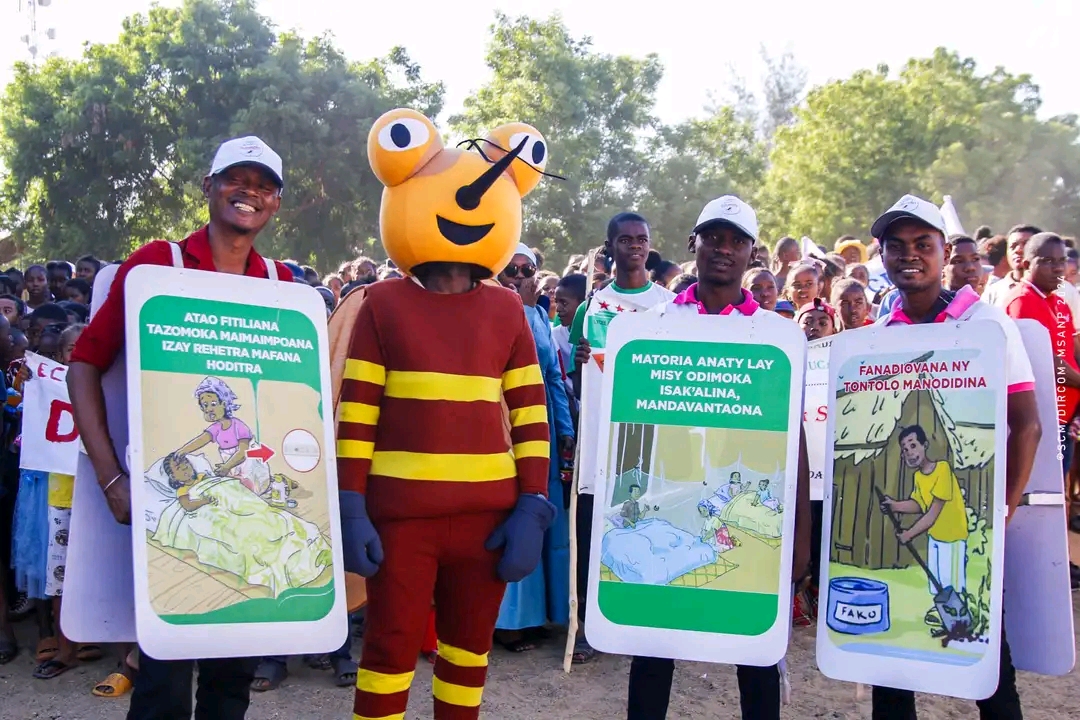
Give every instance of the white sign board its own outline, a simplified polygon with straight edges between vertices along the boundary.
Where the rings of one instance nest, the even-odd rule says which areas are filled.
[[[75,475],[64,591],[65,601],[61,606],[61,625],[65,635],[77,643],[136,643],[131,538],[130,528],[117,523],[110,511],[89,458],[80,452]],[[118,458],[126,462],[128,437],[127,424],[126,367],[124,356],[120,355],[101,379],[108,427]],[[111,265],[101,269],[95,278],[91,319],[105,302],[119,266]]]
[[[772,313],[761,312],[749,317],[650,312],[615,318],[608,331],[601,401],[586,630],[589,643],[603,652],[766,666],[779,662],[787,648],[791,617],[791,568],[806,341],[797,325]]]
[[[829,349],[832,343],[832,337],[807,342],[805,385],[804,392],[804,431],[806,440],[810,479],[810,501],[822,501],[824,496],[824,487],[825,457],[827,450],[828,387]]]
[[[20,462],[23,469],[74,476],[79,453],[79,438],[71,411],[66,382],[67,367],[57,362],[28,351],[25,359],[29,377],[24,387]]]
[[[132,526],[136,621],[140,647],[154,658],[171,659],[326,653],[341,647],[348,630],[336,473],[325,304],[312,288],[297,284],[158,266],[137,266],[126,276],[125,299],[128,417],[132,482]]]
[[[1055,372],[1049,332],[1035,320],[1018,320],[1017,324],[1032,366],[1042,434],[1027,489],[1027,504],[1021,505],[1010,520],[1005,535],[1004,587],[1005,627],[1014,665],[1019,669],[1046,675],[1063,675],[1069,673],[1075,664],[1075,642],[1073,630],[1073,601],[1069,578],[1068,534],[1064,509],[1064,489],[1061,457],[1059,453],[1058,420],[1054,384]]]
[[[884,328],[875,326],[836,336],[831,347],[828,433],[833,447],[827,458],[823,532],[817,660],[822,673],[833,679],[973,699],[990,697],[998,683],[1001,630],[1002,561],[1004,556],[1006,414],[1005,333],[995,321],[973,321]]]

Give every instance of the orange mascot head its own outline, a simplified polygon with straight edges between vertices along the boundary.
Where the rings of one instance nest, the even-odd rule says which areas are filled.
[[[507,266],[520,239],[522,220],[522,198],[536,186],[549,158],[545,141],[536,129],[524,123],[510,123],[494,129],[482,143],[472,143],[480,152],[445,147],[435,125],[423,115],[410,109],[397,109],[386,113],[375,122],[368,137],[368,155],[371,168],[384,186],[380,212],[381,239],[391,260],[405,273],[413,274],[419,265],[436,262],[469,264],[480,278],[490,277]]]

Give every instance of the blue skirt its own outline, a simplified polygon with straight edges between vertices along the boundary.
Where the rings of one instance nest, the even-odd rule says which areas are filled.
[[[552,442],[551,467],[549,474],[549,500],[556,506],[556,518],[545,535],[542,563],[531,574],[521,581],[507,584],[496,625],[497,629],[510,631],[543,626],[550,622],[559,625],[567,625],[569,618],[569,518],[563,500],[563,492],[556,448]]]
[[[21,469],[19,486],[14,509],[11,562],[16,587],[33,599],[45,599],[49,536],[48,515],[48,495],[49,473]]]

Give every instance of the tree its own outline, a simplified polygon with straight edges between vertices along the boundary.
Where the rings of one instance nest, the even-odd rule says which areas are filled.
[[[750,201],[758,190],[764,173],[766,156],[764,145],[758,138],[752,121],[740,118],[734,106],[716,108],[710,117],[692,120],[660,130],[651,147],[648,172],[638,206],[651,225],[654,246],[666,257],[684,257],[687,238],[698,214],[708,201],[725,194],[735,194]]]
[[[616,212],[628,209],[647,167],[638,136],[655,124],[651,113],[662,70],[655,54],[639,59],[595,53],[588,38],[573,39],[558,14],[541,21],[497,13],[485,59],[493,77],[466,101],[463,112],[449,119],[452,129],[463,136],[477,137],[504,122],[521,121],[533,124],[550,143],[548,171],[566,177],[565,181],[545,178],[526,200],[522,241],[562,256],[601,244],[607,219]]]
[[[940,203],[944,194],[952,194],[970,225],[991,221],[1003,228],[1022,219],[1045,218],[1048,227],[1076,227],[1080,197],[1076,119],[1061,118],[1047,122],[1038,120],[1039,94],[1028,75],[1012,76],[1000,67],[981,75],[973,61],[939,48],[930,58],[910,60],[895,77],[884,66],[815,88],[796,112],[796,124],[778,130],[762,197],[766,225],[775,234],[808,235],[827,245],[844,232],[865,236],[872,219],[904,194],[914,192]]]
[[[431,115],[441,110],[443,87],[422,82],[418,69],[401,48],[387,58],[363,63],[350,62],[325,37],[307,41],[289,33],[278,37],[250,0],[187,0],[178,8],[153,7],[148,14],[127,18],[117,43],[89,46],[79,61],[52,60],[39,68],[20,65],[1,102],[0,157],[6,170],[0,195],[0,218],[21,240],[26,258],[72,257],[85,251],[114,258],[155,237],[181,237],[206,219],[200,184],[216,146],[229,137],[257,133],[284,157],[286,190],[278,219],[260,239],[261,249],[269,255],[288,256],[327,267],[355,254],[375,232],[381,186],[367,169],[366,135],[375,117],[398,104],[409,104]]]

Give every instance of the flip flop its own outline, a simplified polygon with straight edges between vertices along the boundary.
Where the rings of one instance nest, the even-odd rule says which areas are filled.
[[[589,662],[597,655],[597,651],[589,645],[585,639],[581,638],[576,641],[574,646],[572,658],[572,664],[583,664]]]
[[[103,653],[99,645],[94,644],[87,644],[83,645],[80,645],[75,654],[80,662],[93,662],[99,660],[103,657]]]
[[[314,670],[329,670],[331,667],[331,659],[326,655],[305,656],[304,662],[307,667]]]
[[[533,650],[536,648],[536,644],[522,637],[515,640],[502,642],[498,642],[503,648],[512,653],[521,653]]]
[[[53,658],[59,651],[57,638],[51,637],[42,639],[38,643],[36,651],[36,662],[43,663]]]
[[[251,685],[251,690],[257,692],[265,692],[276,690],[288,676],[288,672],[286,666],[277,662],[264,660],[260,662]]]
[[[12,661],[18,655],[18,646],[14,638],[0,638],[0,665],[4,665]]]
[[[345,658],[332,658],[332,663],[335,675],[335,685],[338,687],[352,687],[356,684],[358,667],[357,663],[350,658]]]
[[[118,698],[128,693],[132,689],[133,684],[130,678],[120,672],[116,672],[111,674],[104,680],[93,688],[92,695],[97,697],[110,698]]]
[[[49,659],[37,666],[33,673],[33,678],[46,680],[55,678],[73,668],[75,666],[67,664],[55,659]]]

